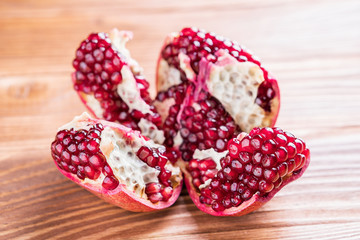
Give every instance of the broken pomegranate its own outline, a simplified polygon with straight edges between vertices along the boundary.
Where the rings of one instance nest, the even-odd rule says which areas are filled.
[[[109,34],[103,33],[90,34],[78,47],[73,64],[75,71],[72,76],[74,87],[81,99],[94,116],[103,120],[95,120],[84,114],[61,128],[51,146],[52,156],[60,171],[70,179],[109,202],[132,211],[148,211],[165,208],[174,203],[180,194],[182,183],[181,169],[184,175],[186,186],[191,198],[200,210],[216,216],[240,216],[257,209],[271,199],[282,187],[300,177],[308,166],[310,152],[303,141],[278,128],[273,128],[279,112],[280,96],[277,82],[250,52],[235,42],[205,31],[193,28],[186,28],[168,36],[161,50],[156,71],[157,97],[153,102],[148,92],[149,84],[143,76],[142,70],[124,45],[133,36],[130,32],[114,30]]]
[[[276,80],[270,76],[255,57],[237,43],[211,33],[193,28],[185,28],[178,33],[174,33],[168,36],[161,51],[157,68],[157,88],[158,94],[154,103],[163,119],[163,128],[165,139],[164,144],[168,147],[179,147],[183,160],[187,161],[191,160],[196,149],[200,150],[211,149],[218,153],[225,151],[229,140],[242,132],[248,132],[255,127],[265,127],[274,126],[279,110],[280,101],[279,90]]]
[[[310,158],[310,153],[304,142],[290,133],[284,131],[279,128],[267,128],[255,128],[248,134],[242,133],[236,138],[230,139],[227,145],[226,150],[221,158],[213,158],[214,154],[209,150],[195,150],[194,158],[188,162],[184,162],[182,167],[185,177],[185,181],[189,194],[193,201],[200,210],[215,216],[238,216],[246,214],[257,209],[267,202],[284,186],[300,177],[309,165]]]
[[[109,121],[120,123],[135,130],[141,131],[143,135],[148,137],[161,144],[164,140],[163,132],[160,130],[161,126],[161,118],[152,104],[148,90],[149,84],[143,76],[142,70],[136,61],[132,59],[129,52],[125,46],[126,42],[132,38],[132,33],[125,31],[119,31],[115,28],[110,34],[104,33],[94,33],[89,35],[80,45],[76,51],[76,55],[73,64],[75,71],[72,76],[74,87],[80,98],[95,117]]]
[[[182,175],[179,168],[173,165],[164,154],[165,148],[143,137],[139,132],[123,126],[103,120],[93,119],[85,113],[69,123],[60,128],[51,146],[51,154],[60,172],[71,180],[108,202],[128,210],[139,212],[161,209],[171,206],[178,199],[182,186]]]

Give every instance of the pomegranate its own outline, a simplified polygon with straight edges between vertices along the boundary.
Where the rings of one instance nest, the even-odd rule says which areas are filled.
[[[61,127],[51,145],[51,153],[56,165],[61,173],[73,181],[106,201],[128,210],[138,212],[151,211],[168,207],[174,203],[180,194],[182,186],[182,175],[180,169],[172,164],[164,154],[165,148],[142,136],[139,132],[118,124],[102,120],[92,119],[88,114],[84,113],[69,123]]]
[[[91,34],[82,42],[76,51],[76,55],[73,64],[75,71],[72,75],[74,87],[80,98],[84,103],[92,114],[98,118],[120,123],[135,130],[139,130],[146,136],[161,144],[164,140],[163,131],[161,131],[161,118],[152,104],[148,90],[149,84],[143,76],[142,70],[136,61],[132,59],[129,52],[125,46],[126,42],[132,38],[132,33],[125,31],[119,31],[115,28],[110,34],[104,33],[95,33]]]
[[[114,30],[109,34],[103,33],[92,33],[78,47],[73,64],[75,71],[72,75],[74,87],[80,98],[95,117],[102,120],[93,119],[85,113],[60,129],[51,147],[52,155],[59,170],[70,179],[109,202],[132,211],[150,211],[168,207],[175,202],[181,191],[183,172],[187,189],[192,200],[201,211],[217,216],[240,216],[257,209],[268,201],[284,186],[300,177],[309,165],[310,153],[304,142],[290,133],[274,127],[280,109],[280,95],[277,82],[251,53],[237,43],[211,33],[194,28],[184,28],[180,32],[169,35],[166,39],[158,60],[156,82],[157,96],[153,102],[148,92],[149,84],[143,76],[142,70],[124,45],[133,36],[130,32]]]
[[[168,147],[179,147],[183,160],[187,161],[191,160],[196,149],[201,150],[211,149],[218,153],[225,152],[228,141],[242,132],[248,132],[255,127],[265,127],[274,126],[279,110],[280,101],[279,90],[276,80],[270,76],[255,57],[237,43],[211,33],[193,28],[185,28],[178,33],[174,33],[168,36],[161,51],[157,67],[157,97],[154,103],[163,119],[163,127],[165,140],[164,144]]]
[[[215,216],[238,216],[246,214],[257,209],[267,202],[284,186],[300,177],[309,165],[310,157],[310,153],[304,142],[290,133],[284,131],[279,128],[266,128],[254,128],[249,134],[243,133],[239,134],[237,138],[233,138],[229,140],[226,148],[221,158],[213,158],[213,154],[207,150],[196,150],[194,154],[194,158],[188,162],[182,162],[182,167],[185,177],[185,181],[189,194],[193,201],[200,210]]]

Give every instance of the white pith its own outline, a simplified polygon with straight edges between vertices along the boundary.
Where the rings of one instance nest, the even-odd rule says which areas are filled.
[[[196,79],[196,75],[192,68],[190,64],[191,61],[189,57],[185,54],[181,52],[180,52],[178,56],[180,65],[180,70],[181,68],[184,72],[186,76],[186,78],[190,80],[190,81],[194,81]]]
[[[163,59],[161,59],[159,63],[158,72],[158,77],[157,81],[158,87],[158,91],[165,91],[169,89],[171,87],[177,85],[181,83],[180,72],[179,70],[171,66]]]
[[[216,169],[218,170],[222,169],[221,168],[220,160],[227,155],[228,151],[228,150],[221,152],[216,152],[212,147],[211,149],[201,150],[196,149],[193,155],[193,159],[204,160],[202,159],[211,158],[216,164]],[[198,187],[201,189],[206,187],[210,184],[211,180],[212,179],[209,179],[203,184]]]
[[[218,58],[218,61],[212,65],[209,71],[209,75],[205,82],[209,92],[212,95],[219,100],[226,110],[243,131],[249,132],[252,128],[256,127],[263,126],[263,121],[265,117],[265,110],[255,103],[259,86],[264,80],[263,71],[255,64],[251,62],[239,62],[227,53]]]
[[[104,111],[100,104],[100,103],[93,95],[87,94],[86,95],[84,94],[85,95],[84,98],[86,99],[86,103],[91,109],[97,118],[102,118]]]
[[[162,121],[163,123],[168,115],[170,107],[175,104],[175,100],[172,98],[168,98],[161,102],[157,100],[154,101],[153,104],[156,108],[162,119]]]
[[[117,85],[117,91],[119,95],[122,99],[128,106],[130,110],[130,111],[134,110],[138,110],[144,114],[148,114],[146,113],[152,114],[152,111],[150,109],[150,105],[147,104],[141,97],[140,92],[137,86],[136,81],[130,68],[126,65],[124,65],[121,70],[122,79],[121,83]]]
[[[143,135],[148,137],[154,141],[154,142],[162,144],[165,140],[164,133],[163,131],[158,129],[154,124],[146,119],[142,118],[139,122],[138,125]]]
[[[147,141],[135,135],[129,137],[125,137],[119,132],[108,126],[104,126],[104,129],[101,134],[100,149],[104,155],[115,176],[121,184],[125,184],[128,190],[132,191],[136,194],[143,198],[147,198],[145,191],[146,184],[152,182],[159,183],[158,176],[160,171],[154,168],[150,167],[136,156],[137,152],[141,146],[145,146],[153,148],[159,148],[163,146],[156,144],[151,140]],[[71,129],[78,130],[83,129],[88,130],[94,125],[88,120],[92,118],[87,113],[83,113],[82,115],[76,117],[70,122],[58,129],[60,130],[67,129]],[[180,179],[180,169],[173,166],[169,161],[164,167],[172,172],[172,178],[176,180]],[[102,172],[97,179],[93,180],[86,178],[82,181],[85,183],[96,184],[101,184],[106,176]]]

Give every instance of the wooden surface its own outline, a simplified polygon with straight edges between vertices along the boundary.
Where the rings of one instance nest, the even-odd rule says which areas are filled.
[[[360,239],[360,10],[360,1],[319,0],[315,1],[257,0],[253,1],[140,1],[0,0],[0,211],[0,239],[217,239]],[[93,31],[107,31],[114,27],[133,31],[135,38],[129,45],[133,55],[142,65],[149,80],[153,80],[157,55],[164,38],[169,32],[180,30],[183,26],[197,26],[221,34],[237,41],[251,49],[261,58],[270,71],[278,78],[282,96],[281,109],[277,125],[305,139],[311,149],[312,157],[311,165],[302,178],[283,189],[274,199],[259,210],[243,217],[231,218],[212,217],[198,210],[187,195],[185,190],[174,206],[162,211],[151,213],[131,213],[108,204],[66,179],[57,171],[51,158],[49,148],[57,128],[85,110],[72,88],[70,80],[71,64],[74,52],[80,41]]]

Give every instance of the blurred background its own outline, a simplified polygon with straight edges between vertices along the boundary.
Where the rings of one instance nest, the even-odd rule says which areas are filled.
[[[360,123],[360,2],[356,0],[337,1],[333,0],[283,0],[171,1],[160,1],[30,0],[1,0],[0,5],[0,219],[0,239],[44,239],[48,238],[77,239],[82,237],[87,239],[114,238],[168,238],[170,234],[174,239],[241,238],[249,239],[310,238],[326,238],[331,239],[360,238]],[[277,125],[303,138],[308,144],[312,153],[312,163],[303,178],[286,187],[268,204],[256,212],[240,218],[215,218],[198,211],[185,192],[172,208],[157,213],[135,214],[109,205],[62,177],[53,165],[49,149],[57,128],[86,110],[73,90],[70,78],[74,53],[80,42],[92,32],[109,31],[113,28],[132,31],[135,37],[128,45],[132,55],[145,70],[145,75],[150,82],[154,81],[156,61],[165,36],[186,26],[194,26],[208,30],[237,41],[253,51],[272,74],[278,79],[281,92],[281,108]]]

